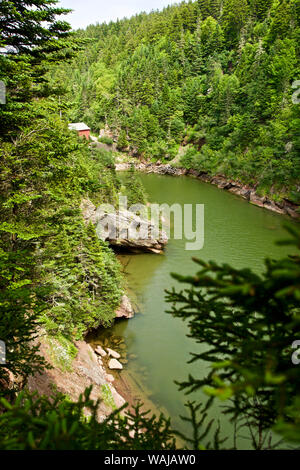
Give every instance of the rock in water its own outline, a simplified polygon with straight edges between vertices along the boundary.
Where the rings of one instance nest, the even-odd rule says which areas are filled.
[[[111,370],[122,370],[123,368],[122,364],[116,359],[112,359],[110,360],[108,365]]]
[[[101,357],[105,357],[107,354],[105,350],[104,350],[99,344],[95,350],[96,354],[100,355]]]
[[[116,312],[116,318],[125,318],[130,319],[134,317],[134,312],[133,308],[129,299],[126,295],[123,295],[120,307],[119,308]]]
[[[113,357],[115,359],[120,359],[121,357],[121,355],[117,352],[109,348],[107,348],[107,353],[108,351],[109,356]]]

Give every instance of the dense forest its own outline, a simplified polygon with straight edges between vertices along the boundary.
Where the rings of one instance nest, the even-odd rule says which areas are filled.
[[[83,390],[77,403],[57,392],[50,397],[30,393],[27,389],[28,377],[51,367],[40,353],[38,342],[41,337],[53,337],[76,356],[74,343],[90,329],[111,326],[124,291],[124,281],[120,266],[112,249],[97,237],[94,225],[85,223],[80,207],[83,197],[96,203],[115,203],[123,190],[133,202],[146,201],[133,170],[127,182],[120,180],[115,170],[113,154],[94,147],[68,130],[68,121],[85,121],[96,134],[104,127],[117,137],[119,149],[151,160],[176,161],[180,165],[234,178],[256,186],[258,191],[297,202],[299,189],[299,105],[293,101],[293,83],[299,76],[299,25],[300,5],[298,0],[200,0],[169,7],[164,10],[70,33],[70,26],[59,18],[67,12],[51,0],[3,1],[0,5],[0,78],[6,89],[6,100],[0,107],[0,340],[6,344],[6,363],[0,365],[0,449],[165,450],[178,448],[178,435],[186,447],[198,450],[225,446],[216,424],[212,442],[205,441],[213,422],[206,423],[207,411],[213,400],[231,400],[226,411],[238,426],[253,425],[258,431],[251,441],[254,449],[273,448],[264,435],[272,429],[287,441],[300,445],[299,369],[291,363],[291,342],[299,336],[300,315],[300,255],[278,260],[266,260],[264,273],[260,276],[247,269],[238,270],[226,265],[196,261],[200,268],[195,276],[174,276],[187,287],[183,292],[174,291],[166,293],[173,316],[188,321],[191,336],[199,343],[204,342],[211,348],[193,360],[206,360],[211,367],[206,378],[191,377],[180,387],[185,390],[204,389],[208,397],[207,404],[188,403],[193,437],[176,434],[166,416],[150,416],[137,407],[125,417],[117,409],[101,423],[97,418],[98,401],[90,399],[91,389]],[[290,238],[285,242],[300,250],[299,233],[289,227]],[[185,148],[180,161],[176,160],[180,146]]]
[[[77,32],[77,37],[86,40],[86,46],[72,63],[53,72],[52,79],[59,93],[66,93],[61,100],[61,109],[64,115],[72,121],[85,121],[96,132],[107,125],[118,138],[120,148],[129,148],[133,154],[154,160],[173,161],[186,168],[193,168],[213,175],[220,174],[254,186],[260,195],[267,195],[276,200],[287,198],[295,202],[299,202],[299,107],[293,97],[298,96],[295,82],[299,77],[299,25],[300,5],[298,0],[200,0],[185,2],[148,15],[143,13],[131,18],[108,24],[96,24]],[[177,152],[182,144],[185,152]]]

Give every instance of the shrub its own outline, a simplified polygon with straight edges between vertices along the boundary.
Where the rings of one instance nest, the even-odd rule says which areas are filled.
[[[102,136],[104,137],[99,137],[98,140],[100,143],[103,143],[107,145],[112,145],[113,143],[113,139],[106,136]]]

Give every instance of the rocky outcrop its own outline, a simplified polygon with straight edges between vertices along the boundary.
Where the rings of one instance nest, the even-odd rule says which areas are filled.
[[[80,208],[82,212],[84,219],[87,225],[90,221],[91,222],[95,225],[97,221],[96,210],[96,208],[94,204],[88,199],[83,199],[81,202]]]
[[[112,212],[108,212],[103,209],[98,209],[93,205],[91,201],[84,199],[81,204],[81,208],[84,218],[87,223],[91,221],[96,227],[97,234],[102,240],[106,241],[113,247],[135,253],[148,252],[158,254],[162,253],[165,247],[168,242],[168,238],[165,232],[159,229],[148,220],[142,218],[129,210],[125,210]]]
[[[104,397],[108,394],[112,397],[112,401],[117,408],[123,406],[125,402],[124,398],[120,395],[112,384],[114,377],[105,370],[101,357],[96,354],[91,346],[84,341],[78,341],[75,343],[77,350],[77,356],[73,360],[71,366],[67,369],[62,366],[58,366],[53,355],[53,351],[49,345],[45,336],[41,337],[40,353],[54,368],[41,372],[29,377],[27,386],[30,391],[36,391],[41,395],[52,396],[54,390],[62,393],[68,396],[72,401],[77,401],[86,388],[92,386],[91,398],[96,401],[100,397]],[[98,410],[98,417],[99,421],[103,421],[112,411],[111,404],[103,399]],[[105,390],[105,394],[103,396],[103,390]]]
[[[244,185],[239,182],[233,180],[229,180],[222,175],[214,176],[210,176],[206,174],[200,173],[196,176],[202,180],[218,186],[219,188],[224,189],[243,198],[248,201],[252,204],[272,211],[282,215],[288,215],[294,218],[299,218],[300,214],[296,211],[300,210],[298,206],[289,201],[285,200],[281,202],[273,201],[267,197],[259,196],[256,192],[255,188],[248,185]]]
[[[114,376],[110,374],[108,374],[107,373],[106,378],[109,383],[113,383],[115,380]]]
[[[158,164],[138,162],[135,165],[136,170],[148,173],[153,173],[167,175],[175,176],[179,176],[187,174],[187,170],[182,168],[177,168],[169,164]],[[131,163],[116,163],[116,171],[126,171],[130,169]]]
[[[117,142],[118,138],[118,135],[113,133],[106,124],[105,128],[101,129],[100,129],[99,133],[99,137],[106,137],[111,139],[115,142]]]
[[[117,311],[116,312],[116,318],[123,318],[130,319],[134,317],[134,310],[132,305],[129,299],[126,295],[123,295],[122,298],[121,304]]]
[[[114,213],[98,213],[97,224],[97,232],[99,237],[109,242],[110,245],[118,248],[122,248],[128,251],[137,253],[142,252],[150,252],[158,254],[162,252],[168,241],[167,235],[162,231],[158,232],[158,236],[154,235],[156,231],[156,227],[151,222],[136,215],[133,212],[125,210]]]

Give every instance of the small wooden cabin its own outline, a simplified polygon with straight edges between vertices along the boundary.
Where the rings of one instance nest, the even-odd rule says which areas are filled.
[[[88,141],[90,138],[90,129],[85,123],[81,122],[82,123],[70,123],[68,126],[69,130],[73,130],[77,131],[77,132],[80,137],[85,137]]]

